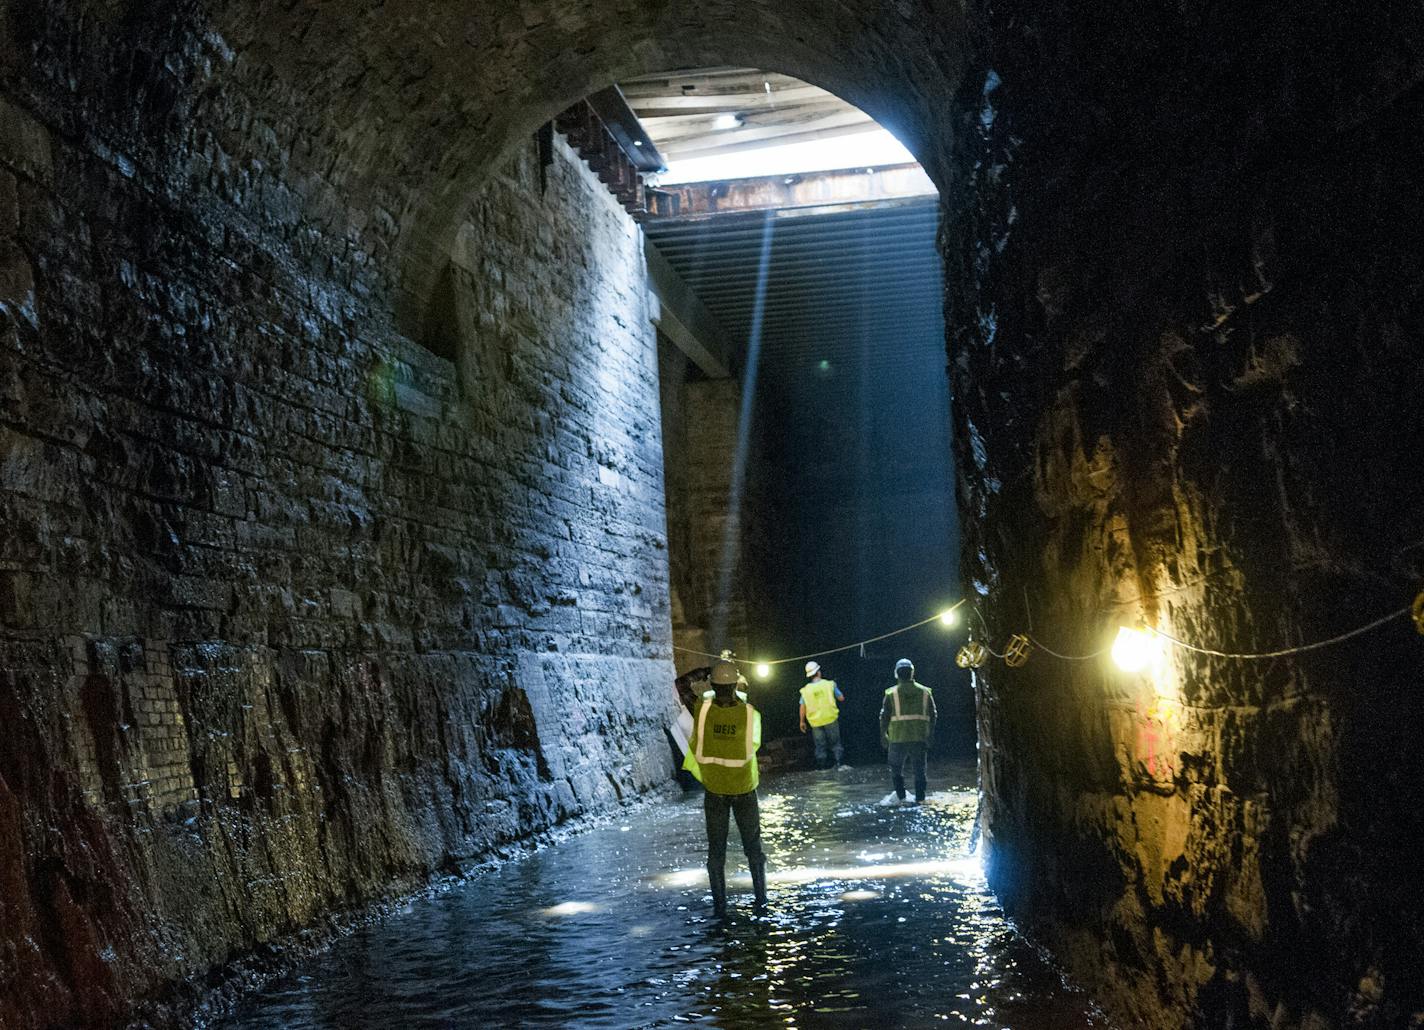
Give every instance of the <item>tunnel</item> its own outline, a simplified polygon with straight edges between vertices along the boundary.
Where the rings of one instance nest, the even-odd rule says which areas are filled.
[[[985,889],[1011,934],[1117,1027],[1315,1029],[1424,1027],[1423,807],[1424,455],[1424,12],[1410,3],[1046,4],[934,0],[497,0],[460,4],[413,0],[0,0],[0,1028],[200,1025],[262,971],[299,964],[335,937],[523,853],[596,855],[611,820],[673,804],[675,677],[729,648],[746,664],[852,645],[825,665],[874,699],[900,652],[860,644],[917,622],[916,652],[959,735],[940,744],[965,764]],[[711,69],[756,69],[834,96],[903,143],[926,183],[910,202],[845,203],[841,233],[807,237],[803,253],[849,261],[844,292],[889,315],[832,351],[830,323],[754,354],[767,311],[732,303],[783,226],[775,204],[659,183],[639,166],[635,83]],[[795,722],[796,661],[763,687],[768,754],[809,761]],[[841,370],[862,385],[833,446],[811,461],[807,409]],[[851,761],[888,790],[870,729]],[[715,224],[725,269],[687,242]],[[766,1003],[764,1024],[832,1025]],[[805,800],[837,808],[833,781],[806,779]],[[803,817],[777,792],[772,825]],[[930,621],[961,601],[954,637]]]

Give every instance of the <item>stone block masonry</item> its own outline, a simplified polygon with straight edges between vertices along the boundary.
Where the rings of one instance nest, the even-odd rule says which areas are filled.
[[[655,712],[596,704],[665,677],[660,516],[648,501],[651,434],[612,412],[655,413],[655,391],[638,400],[643,325],[591,243],[616,223],[555,164],[547,195],[529,187],[528,134],[588,90],[637,72],[733,62],[790,71],[842,94],[902,136],[941,188],[965,587],[980,596],[996,642],[1025,626],[1064,651],[1090,652],[1114,620],[1142,615],[1208,644],[1245,649],[1316,639],[1405,602],[1421,581],[1421,205],[1424,24],[1418,3],[945,4],[928,0],[699,0],[695,3],[255,4],[244,0],[0,0],[0,986],[0,1024],[102,1021],[132,999],[456,855],[605,800],[639,777]],[[1090,665],[985,669],[978,696],[991,876],[1008,909],[1130,1026],[1387,1027],[1424,1024],[1417,636],[1402,625],[1346,649],[1254,666],[1178,662],[1165,695]],[[510,203],[468,217],[478,187],[500,171]],[[517,264],[534,242],[561,274]],[[568,203],[568,222],[538,208]]]
[[[570,818],[616,805],[660,783],[670,771],[663,730],[671,704],[670,622],[654,331],[647,318],[639,231],[561,141],[543,186],[531,143],[473,201],[450,258],[449,305],[432,315],[454,361],[393,330],[339,266],[316,272],[220,208],[195,209],[121,157],[54,131],[21,103],[0,98],[0,910],[0,1026],[104,1025],[172,985],[343,908],[419,883],[433,871]]]

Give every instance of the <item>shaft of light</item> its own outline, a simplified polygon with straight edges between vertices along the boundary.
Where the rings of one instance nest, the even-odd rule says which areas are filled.
[[[725,525],[718,576],[717,604],[712,613],[710,636],[715,640],[725,640],[732,579],[737,565],[742,515],[742,498],[750,440],[764,319],[764,310],[773,236],[774,212],[767,212],[763,226],[753,312],[749,330],[736,441],[730,477],[728,515]]]

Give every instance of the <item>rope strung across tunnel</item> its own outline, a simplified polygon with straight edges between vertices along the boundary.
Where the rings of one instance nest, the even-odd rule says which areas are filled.
[[[1420,634],[1424,635],[1424,590],[1412,603],[1353,629],[1319,641],[1272,650],[1255,652],[1232,652],[1196,645],[1163,631],[1141,625],[1137,628],[1121,627],[1114,643],[1087,654],[1067,654],[1049,647],[1031,634],[1013,634],[1000,653],[984,642],[972,639],[959,650],[956,661],[961,668],[978,669],[990,655],[1014,669],[1026,663],[1032,648],[1064,662],[1087,662],[1109,653],[1119,666],[1128,671],[1136,671],[1148,663],[1160,643],[1170,644],[1192,653],[1231,660],[1260,660],[1286,657],[1331,647],[1375,630],[1397,619],[1410,617]],[[937,621],[953,625],[956,611],[967,602],[963,598],[945,611],[891,631],[836,647],[796,656],[757,662],[757,673],[764,679],[773,667],[839,653],[891,638]],[[715,660],[728,657],[673,645],[675,651]],[[987,639],[990,635],[987,624],[977,607],[971,607]]]

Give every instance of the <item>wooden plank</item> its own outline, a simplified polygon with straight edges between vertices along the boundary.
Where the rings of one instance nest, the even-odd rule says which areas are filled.
[[[770,83],[773,89],[807,84],[788,75],[747,68],[729,68],[725,69],[696,69],[634,77],[619,83],[627,96],[674,95],[685,92],[690,89],[709,92],[763,92],[765,83]]]
[[[824,103],[806,104],[784,109],[745,112],[741,129],[778,125],[801,125],[821,117],[857,110],[837,100]],[[664,116],[642,120],[649,134],[660,147],[663,142],[707,135],[710,131],[717,132],[731,131],[712,128],[714,117],[704,113],[691,115]]]
[[[735,111],[822,100],[835,95],[819,87],[803,85],[772,92],[755,92],[708,96],[693,94],[638,98],[628,97],[629,104],[639,117],[652,117],[662,114],[682,114],[699,111],[710,113]]]
[[[678,158],[682,159],[701,158],[763,149],[771,145],[788,145],[867,134],[881,127],[869,118],[857,123],[789,133],[768,138],[756,138],[735,142],[709,141],[703,146],[670,146],[660,149],[666,159]]]
[[[877,128],[877,124],[861,111],[852,109],[823,116],[804,123],[777,123],[748,126],[658,143],[659,152],[666,158],[678,157],[686,158],[696,154],[723,152],[742,144],[755,143],[763,146],[783,143],[825,130],[842,129],[853,129],[858,132],[867,132]]]

